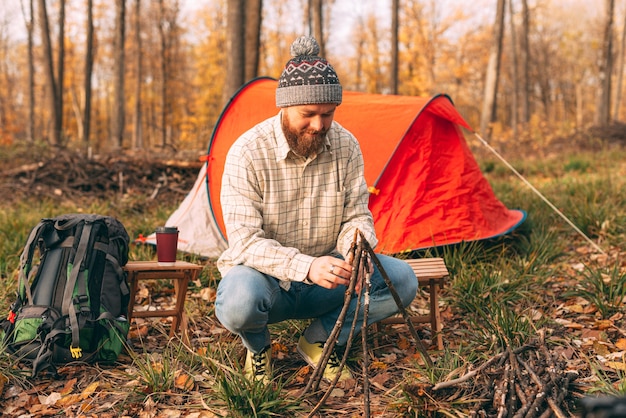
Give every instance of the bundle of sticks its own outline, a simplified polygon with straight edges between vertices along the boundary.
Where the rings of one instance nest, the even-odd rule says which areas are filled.
[[[550,350],[542,339],[536,343],[513,349],[508,347],[502,352],[492,357],[477,368],[469,372],[460,378],[440,383],[432,387],[432,392],[448,388],[462,389],[463,383],[472,380],[472,386],[482,388],[481,393],[473,394],[484,401],[476,405],[470,416],[489,416],[523,418],[546,418],[552,416],[563,418],[570,416],[562,410],[567,408],[567,399],[571,400],[571,385],[578,376],[576,371],[567,370],[564,359],[560,359]]]
[[[391,281],[370,245],[361,232],[356,230],[349,256],[349,261],[353,267],[351,279],[344,296],[344,304],[336,323],[325,345],[320,361],[306,386],[302,392],[303,396],[312,393],[316,393],[319,389],[324,370],[336,345],[337,338],[345,320],[349,306],[353,296],[358,296],[356,312],[360,311],[362,304],[363,314],[361,326],[361,337],[363,352],[362,368],[363,372],[364,417],[370,417],[369,399],[368,358],[367,330],[369,302],[371,267],[373,263],[378,268],[398,307],[414,339],[415,345],[427,364],[432,367],[433,363],[420,339],[400,298]],[[352,320],[349,336],[339,368],[340,371],[345,365],[351,346],[353,336],[356,329],[358,316],[356,314]],[[335,378],[319,401],[308,416],[312,417],[323,405],[337,383],[341,373],[337,373]]]

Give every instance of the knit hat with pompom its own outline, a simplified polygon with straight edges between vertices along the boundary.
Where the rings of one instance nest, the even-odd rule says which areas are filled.
[[[301,36],[291,46],[290,52],[293,58],[288,61],[278,81],[278,86],[276,92],[276,106],[280,108],[297,105],[334,103],[340,104],[342,100],[342,88],[334,68],[323,58],[319,57],[319,45],[313,37]]]

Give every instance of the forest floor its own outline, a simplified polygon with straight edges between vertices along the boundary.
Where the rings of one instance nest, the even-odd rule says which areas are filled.
[[[186,160],[116,154],[89,159],[73,152],[59,152],[55,157],[46,159],[45,163],[34,161],[14,161],[0,171],[0,195],[5,196],[5,202],[18,201],[28,196],[45,198],[63,195],[67,199],[105,199],[109,196],[130,193],[149,198],[157,196],[172,201],[181,201],[195,182],[201,162]],[[21,395],[21,388],[14,386],[4,387],[3,411],[14,411],[7,416],[33,417],[48,416],[113,417],[116,405],[128,398],[123,392],[129,383],[124,367],[132,360],[124,354],[120,359],[120,365],[112,369],[92,367],[67,367],[60,370],[66,378],[60,381],[48,380],[37,382]],[[387,327],[375,356],[381,364],[381,371],[372,376],[370,402],[373,416],[395,416],[388,410],[390,383],[402,381],[403,367],[382,367],[419,359],[419,354],[410,344],[410,337],[404,326]],[[583,340],[608,332],[626,348],[623,314],[604,329],[594,319],[593,312],[571,300],[568,306],[556,311],[560,317],[553,319],[564,326],[558,332]],[[126,416],[151,417],[214,417],[211,405],[197,405],[185,408],[188,398],[177,395],[170,398],[162,397],[159,402],[130,405],[126,408]],[[363,408],[363,388],[357,384],[335,391],[326,403],[325,416],[361,416]],[[286,389],[292,394],[305,387],[308,370],[295,351],[294,347],[276,347],[275,362],[283,374],[297,376]],[[135,341],[142,340],[134,348],[148,352],[162,350],[167,338],[157,330],[149,331],[145,321],[138,321],[131,334]],[[213,317],[191,318],[196,340],[222,338],[229,341],[233,339]],[[444,340],[457,341],[464,334],[456,332],[468,325],[451,309],[444,309]],[[590,248],[578,246],[560,262],[572,270],[578,269],[580,264],[592,257]],[[90,385],[79,392],[78,387],[95,373],[110,382],[105,395],[94,397],[92,391],[104,389]],[[77,393],[69,402],[81,402],[90,398],[90,407],[83,410],[72,409],[69,403],[65,409],[60,409],[57,401],[69,393]],[[570,360],[562,369],[575,371],[581,367],[580,360],[566,346],[559,353]],[[586,135],[555,141],[555,153],[562,147],[570,147],[584,144]],[[574,285],[570,280],[558,280],[545,292],[557,294]],[[606,136],[613,136],[618,143],[626,143],[626,129],[622,127],[604,132]],[[210,298],[202,288],[194,287],[188,295],[190,301],[200,301]],[[569,401],[570,411],[574,409],[573,403],[584,391],[587,376],[579,376],[580,389]],[[429,331],[420,326],[419,332],[429,344]],[[194,392],[202,392],[202,382],[198,381]],[[415,392],[424,395],[424,387],[413,387]],[[169,304],[167,294],[162,301]],[[303,370],[302,377],[297,370]],[[454,397],[453,389],[449,394]]]

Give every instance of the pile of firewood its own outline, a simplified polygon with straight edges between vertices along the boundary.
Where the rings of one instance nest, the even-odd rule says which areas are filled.
[[[177,198],[186,194],[192,187],[202,163],[170,160],[139,158],[116,154],[94,158],[87,158],[77,153],[61,152],[47,159],[10,168],[0,171],[0,193],[4,196],[17,199],[27,196],[44,197],[60,197],[76,199],[85,198],[109,198],[116,195],[131,194],[152,197],[166,195]]]
[[[546,418],[551,416],[562,417],[572,416],[573,400],[577,398],[575,381],[579,373],[567,369],[564,359],[559,359],[543,342],[512,349],[508,348],[457,379],[442,382],[430,387],[420,387],[421,396],[430,400],[430,406],[437,408],[435,399],[447,398],[452,393],[470,395],[472,399],[477,400],[469,416],[482,417],[541,417]]]

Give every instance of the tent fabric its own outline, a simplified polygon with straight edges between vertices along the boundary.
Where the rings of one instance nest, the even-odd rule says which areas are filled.
[[[509,209],[497,199],[475,160],[460,128],[471,129],[445,94],[429,98],[373,94],[344,91],[342,104],[336,109],[335,120],[353,133],[359,141],[364,155],[365,177],[370,190],[370,206],[379,240],[378,251],[391,254],[496,237],[510,232],[525,220],[525,211]],[[234,141],[243,133],[257,123],[276,114],[275,97],[276,79],[258,78],[243,86],[225,107],[209,142],[207,162],[203,167],[192,190],[165,224],[179,227],[179,250],[210,257],[218,257],[227,245],[220,203],[221,182],[226,154]],[[154,236],[149,236],[147,242],[154,242]]]

